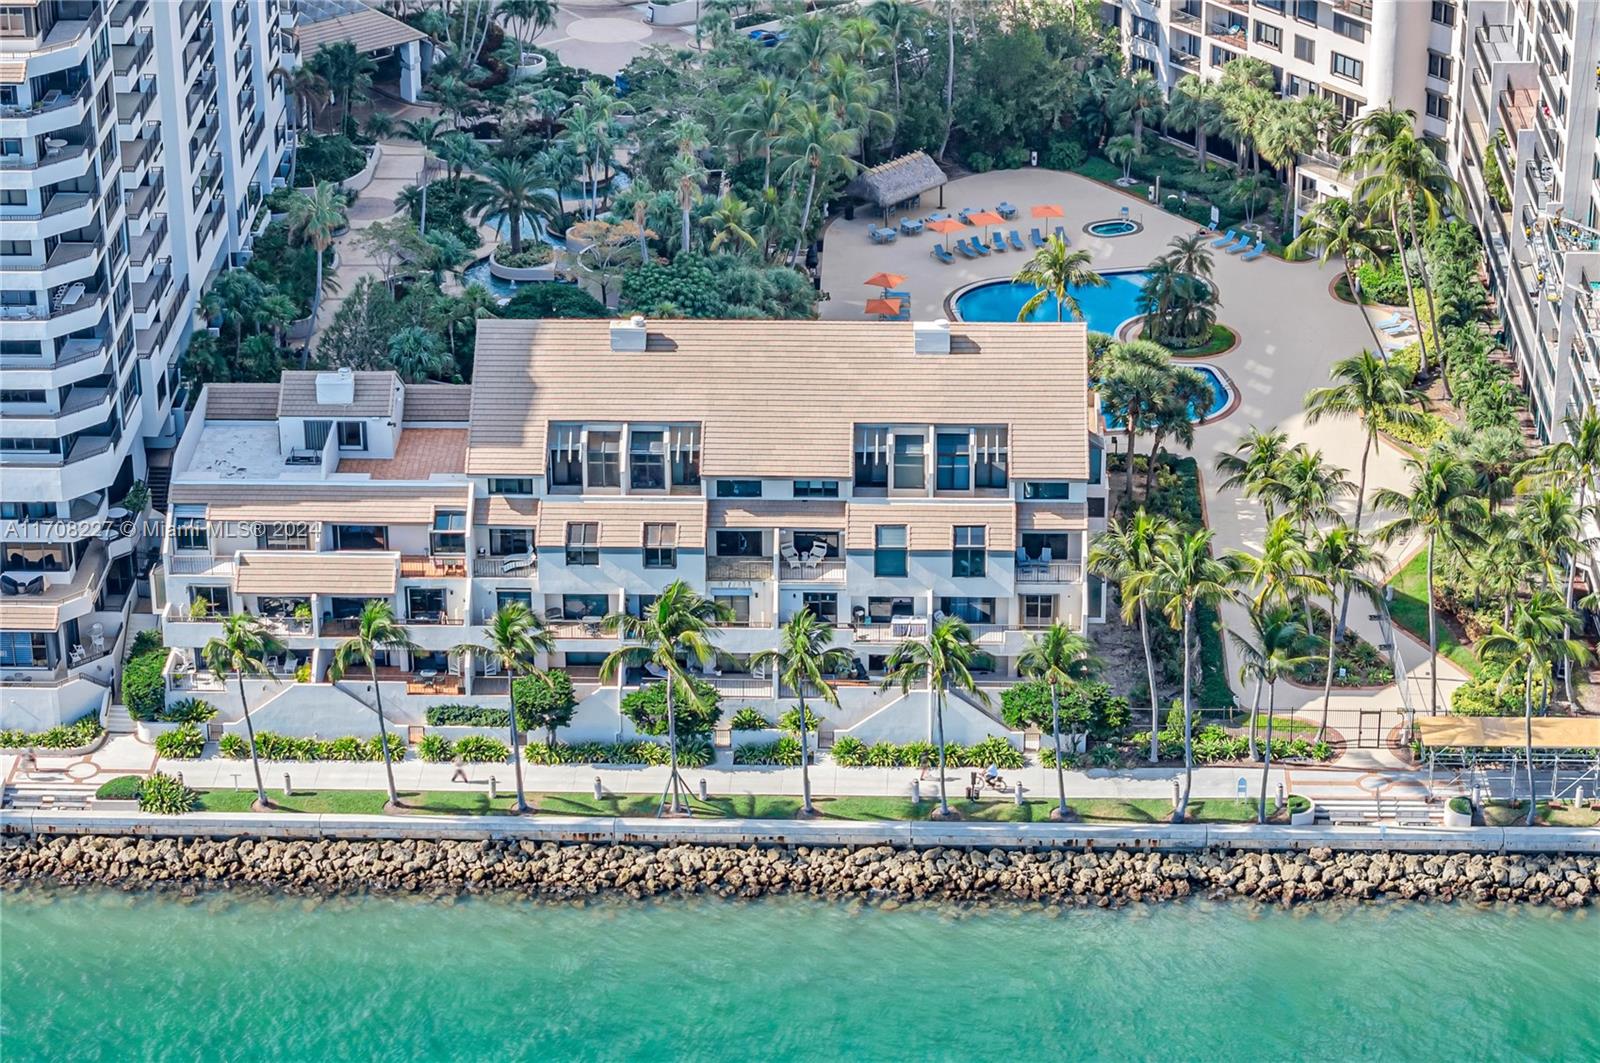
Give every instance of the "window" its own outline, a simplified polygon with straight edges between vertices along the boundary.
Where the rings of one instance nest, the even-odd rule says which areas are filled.
[[[407,619],[427,623],[442,622],[446,615],[446,596],[443,588],[423,588],[409,587],[407,591]]]
[[[593,566],[599,564],[598,532],[599,524],[592,522],[570,522],[566,528],[566,564],[570,566]]]
[[[460,555],[465,553],[466,546],[465,539],[466,515],[464,511],[448,510],[435,511],[430,536],[430,553],[434,555]]]
[[[1448,120],[1450,116],[1450,100],[1445,96],[1430,90],[1426,92],[1426,112],[1428,116],[1444,121]]]
[[[1104,449],[1101,443],[1091,440],[1089,450],[1089,483],[1098,484],[1102,482],[1104,463]]]
[[[973,463],[974,473],[974,486],[980,489],[1004,489],[1007,485],[1008,452],[1006,430],[1002,428],[980,428],[973,431],[974,444]]]
[[[207,521],[203,507],[176,507],[173,517],[174,548],[180,550],[207,551],[209,546]]]
[[[598,619],[604,617],[610,609],[610,603],[608,597],[602,594],[564,594],[562,598],[562,615],[566,620]]]
[[[1261,20],[1256,20],[1254,24],[1254,39],[1258,43],[1278,51],[1282,51],[1282,29]]]
[[[1323,96],[1333,101],[1340,107],[1341,113],[1346,121],[1352,121],[1363,105],[1361,100],[1323,88],[1321,91]]]
[[[838,597],[836,592],[807,592],[802,595],[802,606],[808,610],[819,620],[830,625],[837,624],[838,618]]]
[[[747,530],[716,530],[715,535],[716,556],[725,557],[766,557],[762,544],[763,537],[761,531]]]
[[[952,576],[973,578],[986,576],[986,526],[955,526],[953,530],[952,561]]]
[[[1294,11],[1294,16],[1297,20],[1314,25],[1318,23],[1318,0],[1295,0]]]
[[[1255,0],[1257,6],[1273,11],[1280,15],[1285,13],[1287,5],[1287,0]]]
[[[1315,92],[1315,83],[1291,73],[1287,78],[1286,95],[1290,97],[1299,98]]]
[[[340,421],[337,426],[338,436],[338,448],[342,451],[363,451],[367,449],[366,438],[366,427],[364,421]]]
[[[996,610],[994,598],[942,597],[938,599],[938,610],[970,624],[990,625],[995,623]]]
[[[694,427],[681,427],[670,429],[670,442],[672,467],[671,482],[674,487],[696,487],[701,483],[699,429]]]
[[[1335,11],[1332,16],[1332,27],[1335,32],[1350,39],[1360,42],[1365,40],[1367,28],[1364,23],[1350,18]]]
[[[1090,518],[1102,518],[1106,516],[1106,503],[1107,499],[1103,496],[1091,496],[1087,501],[1087,513]]]
[[[1447,26],[1455,26],[1456,18],[1456,5],[1448,0],[1433,0],[1431,16],[1433,22]]]
[[[666,472],[663,433],[659,431],[648,431],[632,430],[630,434],[630,488],[636,490],[663,490],[666,486]]]
[[[1023,496],[1025,500],[1065,500],[1070,497],[1071,485],[1067,483],[1029,481],[1024,483]]]
[[[0,256],[28,256],[32,254],[33,246],[32,242],[27,240],[7,240],[0,240]]]
[[[55,655],[51,633],[39,631],[0,632],[0,667],[15,668],[41,668],[53,666]]]
[[[1294,35],[1294,58],[1309,63],[1314,63],[1316,58],[1316,49],[1314,40],[1298,35]]]
[[[738,480],[718,479],[716,492],[717,498],[762,498],[762,480]]]
[[[671,569],[676,567],[676,535],[677,525],[669,523],[646,523],[644,527],[643,563],[645,568],[662,569]]]
[[[13,403],[42,403],[46,400],[44,390],[12,389],[0,388],[0,403],[8,404]],[[138,374],[130,374],[130,379],[137,379]]]
[[[31,306],[36,304],[37,300],[35,291],[31,289],[5,289],[0,291],[0,305],[17,306]]]
[[[866,609],[866,622],[873,624],[887,624],[895,619],[913,617],[916,611],[914,599],[907,597],[869,597]]]
[[[908,573],[907,528],[903,525],[878,525],[875,529],[874,575],[878,577],[905,577]]]
[[[1237,57],[1236,54],[1224,48],[1215,45],[1211,47],[1210,60],[1211,65],[1215,67],[1222,67]]]
[[[52,519],[55,515],[55,504],[50,502],[0,502],[0,519],[22,521],[38,521]]]
[[[511,604],[518,604],[531,611],[533,607],[531,591],[523,590],[509,590],[501,589],[496,591],[495,602],[497,611]]]
[[[524,528],[489,528],[489,548],[491,556],[517,556],[530,554],[532,550],[532,539],[531,530]]]
[[[386,550],[387,528],[383,526],[357,525],[334,525],[334,549],[345,550]]]
[[[1362,82],[1363,62],[1333,51],[1331,55],[1330,70],[1336,76],[1358,83]]]
[[[1152,42],[1158,40],[1158,28],[1155,22],[1145,18],[1134,16],[1132,27],[1132,33],[1135,38]]]
[[[1049,628],[1055,621],[1055,597],[1051,595],[1020,595],[1021,622],[1024,628]]]
[[[1430,50],[1428,54],[1428,76],[1437,79],[1448,81],[1453,77],[1453,59],[1449,56]]]
[[[751,599],[750,595],[718,594],[712,597],[720,612],[732,618],[721,621],[723,625],[742,626],[749,626],[751,613],[750,608]]]
[[[311,525],[301,522],[273,522],[258,525],[257,540],[257,549],[268,550],[304,550],[311,549]]]
[[[586,456],[587,460],[587,486],[591,488],[615,489],[620,487],[620,431],[602,431],[590,430],[587,434]]]
[[[227,586],[191,586],[190,591],[191,609],[199,602],[205,602],[204,615],[225,615],[229,613],[229,592]]]
[[[888,430],[879,428],[859,429],[856,436],[854,477],[857,488],[887,487],[887,459],[889,440]]]
[[[906,490],[919,490],[925,488],[925,440],[923,436],[903,435],[895,435],[894,440],[894,488]]]
[[[793,484],[793,494],[795,498],[837,498],[839,494],[839,485],[837,480],[796,480]]]
[[[66,546],[35,543],[8,543],[0,560],[0,570],[26,572],[65,571],[72,567],[72,559]]]
[[[532,495],[534,491],[533,478],[489,478],[487,488],[489,495]]]
[[[936,489],[968,491],[971,485],[970,452],[970,438],[967,432],[954,433],[938,433],[936,439]]]
[[[549,476],[551,485],[557,487],[583,487],[582,429],[576,425],[552,425],[549,461]]]

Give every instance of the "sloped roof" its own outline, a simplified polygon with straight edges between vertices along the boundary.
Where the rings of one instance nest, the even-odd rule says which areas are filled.
[[[643,544],[643,526],[648,523],[677,524],[676,546],[687,549],[702,549],[705,544],[705,501],[699,498],[677,499],[667,497],[591,499],[570,502],[547,499],[541,503],[536,543],[543,548],[559,548],[565,544],[567,524],[574,522],[598,523],[598,545],[607,548],[640,548]]]
[[[299,551],[265,551],[240,554],[238,561],[236,590],[245,594],[309,594],[392,595],[396,587],[395,554],[384,552],[349,551],[323,553]]]
[[[1452,747],[1522,749],[1527,741],[1525,720],[1520,717],[1462,717],[1442,715],[1434,717],[1419,717],[1416,721],[1422,745],[1432,748]],[[1600,749],[1600,718],[1540,717],[1532,721],[1533,746],[1537,749]]]
[[[352,418],[388,416],[392,414],[399,385],[398,377],[391,371],[359,371],[354,373],[354,400],[348,404],[324,404],[317,399],[316,379],[326,374],[316,371],[287,371],[282,374],[277,417],[335,417]]]
[[[845,188],[848,194],[874,203],[880,207],[890,206],[944,185],[948,179],[935,161],[923,152],[916,150],[863,171]]]
[[[177,482],[170,487],[171,503],[206,504],[208,519],[215,521],[296,521],[362,524],[430,524],[435,509],[463,507],[468,503],[468,486],[464,483],[430,486],[399,482],[390,487],[382,481],[293,481],[274,483]]]
[[[280,402],[280,385],[276,383],[210,383],[205,386],[207,420],[275,420]]]
[[[425,34],[402,22],[378,11],[369,8],[344,15],[296,26],[293,33],[303,58],[307,59],[327,45],[343,41],[352,43],[358,52],[366,53],[395,47],[425,38]]]
[[[471,398],[471,389],[467,384],[405,384],[403,417],[405,424],[430,422],[465,423],[469,418]]]

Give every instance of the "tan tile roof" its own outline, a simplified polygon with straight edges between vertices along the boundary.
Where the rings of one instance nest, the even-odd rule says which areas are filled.
[[[703,549],[705,545],[705,502],[700,499],[654,498],[650,499],[588,500],[581,502],[542,500],[536,542],[542,548],[559,548],[565,545],[567,523],[572,522],[594,522],[599,524],[599,546],[611,548],[637,548],[643,546],[643,524],[648,523],[677,523],[677,546],[686,549]]]
[[[55,631],[59,626],[60,603],[56,601],[43,601],[31,596],[17,597],[0,597],[0,631]]]
[[[207,518],[213,521],[295,521],[364,524],[430,524],[436,508],[467,507],[469,489],[467,483],[431,485],[406,484],[389,487],[373,481],[298,481],[290,483],[256,484],[222,483],[175,483],[168,494],[173,503],[207,504]]]
[[[668,420],[703,423],[702,472],[705,476],[838,477],[853,476],[853,424],[1007,424],[1010,429],[1010,466],[1013,477],[1086,479],[1088,415],[1086,332],[1081,324],[953,324],[950,355],[913,354],[912,323],[824,321],[652,321],[645,352],[611,351],[608,320],[487,320],[478,322],[468,472],[477,475],[537,475],[543,473],[548,422],[594,420]]]
[[[292,31],[303,57],[308,59],[317,51],[331,43],[347,41],[353,44],[358,52],[365,53],[398,46],[413,41],[423,39],[426,35],[403,22],[370,8],[320,21],[300,24]]]
[[[1009,501],[992,501],[910,500],[896,499],[889,502],[851,502],[848,506],[847,549],[851,551],[872,551],[875,547],[875,526],[880,525],[906,525],[910,550],[947,552],[953,545],[953,527],[959,525],[986,525],[986,547],[991,550],[1012,550],[1015,544],[1015,504]]]
[[[709,502],[708,524],[713,528],[743,529],[752,528],[795,528],[808,529],[845,528],[846,502],[829,500],[753,500],[722,500]]]
[[[530,497],[489,496],[474,499],[473,520],[474,525],[498,527],[536,527],[538,523],[539,507],[538,500]]]
[[[346,551],[337,552],[264,551],[239,554],[235,587],[242,594],[336,594],[384,596],[396,593],[396,554],[385,552]]]
[[[1024,502],[1019,505],[1017,520],[1019,530],[1042,531],[1088,530],[1088,516],[1087,505],[1083,503],[1053,502]]]
[[[26,80],[26,60],[6,60],[0,62],[0,83],[7,84],[19,84]]]
[[[437,473],[460,473],[464,471],[468,431],[464,428],[404,428],[401,433],[394,457],[387,459],[362,459],[340,458],[338,473],[366,474],[377,480],[427,480]]]
[[[394,373],[386,371],[362,371],[354,373],[354,401],[347,405],[324,405],[317,400],[316,378],[323,374],[316,371],[287,371],[282,374],[277,415],[281,417],[374,417],[387,416],[393,413],[398,380]]]
[[[464,424],[469,420],[471,397],[471,387],[464,384],[436,384],[406,384],[404,392],[403,421],[408,424],[415,422],[458,422]]]
[[[212,383],[205,386],[206,420],[276,420],[281,388],[275,383]]]

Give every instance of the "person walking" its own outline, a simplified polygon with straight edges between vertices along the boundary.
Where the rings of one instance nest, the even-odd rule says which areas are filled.
[[[450,781],[453,782],[469,783],[464,767],[464,758],[458,753],[453,756],[452,762],[454,770]]]
[[[926,780],[931,766],[931,757],[928,753],[923,753],[920,758],[919,765],[920,771],[919,776],[919,780]]]

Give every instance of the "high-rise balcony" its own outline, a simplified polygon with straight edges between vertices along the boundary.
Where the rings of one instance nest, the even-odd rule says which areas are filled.
[[[144,215],[160,205],[164,200],[165,185],[163,168],[156,167],[149,171],[144,182],[126,193],[127,212],[130,223],[141,220]]]
[[[154,215],[150,224],[143,233],[131,239],[129,245],[129,260],[131,266],[141,268],[158,256],[165,245],[168,229],[168,220],[166,214],[159,213]]]
[[[153,52],[153,34],[148,31],[140,31],[129,45],[114,46],[112,50],[114,74],[119,77],[127,77],[135,75],[141,71]]]

